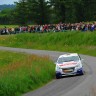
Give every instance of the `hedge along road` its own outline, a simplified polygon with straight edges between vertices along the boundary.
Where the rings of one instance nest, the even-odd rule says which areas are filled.
[[[85,75],[81,76],[76,76],[68,77],[56,80],[55,78],[52,82],[51,82],[44,86],[34,91],[24,94],[23,96],[95,96],[96,94],[96,57],[88,56],[84,55],[80,55],[81,57],[82,58],[83,58],[85,63],[84,64]],[[18,52],[24,52],[28,54],[44,55],[46,55],[50,56],[51,59],[55,61],[53,62],[55,62],[59,55],[64,54],[64,52],[49,51],[39,50],[24,49],[20,48],[3,47],[2,47],[0,47],[0,50],[4,50]],[[54,69],[54,75],[55,73],[55,67]],[[46,79],[46,76],[45,77]]]

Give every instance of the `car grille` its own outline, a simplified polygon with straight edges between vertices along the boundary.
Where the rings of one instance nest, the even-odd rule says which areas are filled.
[[[61,70],[65,73],[69,73],[74,71],[74,67],[70,68],[65,68]]]

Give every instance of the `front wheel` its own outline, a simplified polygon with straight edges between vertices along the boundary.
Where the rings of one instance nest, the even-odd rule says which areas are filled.
[[[81,70],[80,75],[84,75],[85,71],[84,73],[84,70]]]
[[[60,76],[56,76],[56,79],[60,79]]]
[[[56,79],[60,79],[61,77],[61,73],[60,72],[56,72]]]

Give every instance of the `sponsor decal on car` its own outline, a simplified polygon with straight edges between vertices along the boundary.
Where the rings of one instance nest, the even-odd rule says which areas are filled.
[[[63,64],[59,64],[59,66],[63,66],[72,65],[76,65],[78,63],[74,62],[70,62]]]

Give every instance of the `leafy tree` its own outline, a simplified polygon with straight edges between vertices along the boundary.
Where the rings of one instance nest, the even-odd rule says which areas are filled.
[[[95,12],[96,8],[96,1],[94,0],[50,0],[50,1],[52,5],[53,6],[54,6],[53,10],[56,12],[54,12],[56,16],[55,20],[56,18],[57,22],[61,21],[66,22],[76,22],[87,21],[91,21],[96,20],[96,10]]]
[[[17,7],[16,5],[15,16],[16,20],[18,20],[18,24],[25,25],[27,23],[31,23],[42,24],[49,23],[50,19],[49,21],[50,11],[50,5],[47,4],[49,3],[45,0],[20,0],[19,3],[16,3]]]
[[[86,21],[92,21],[96,20],[96,1],[94,0],[18,0],[20,1],[15,3],[17,8],[13,9],[8,10],[10,9],[2,10],[0,13],[0,23],[3,24],[13,24],[13,23],[21,25],[34,24],[42,24],[65,22],[70,23]]]
[[[65,5],[66,7],[65,2],[65,0],[50,0],[50,3],[53,9],[53,14],[55,15],[52,15],[56,17],[55,18],[53,17],[55,19],[55,23],[60,22],[60,21],[65,22],[65,14],[66,10]]]
[[[19,0],[19,4],[17,1],[16,4],[16,8],[14,12],[14,15],[15,19],[14,19],[17,24],[22,25],[27,25],[28,21],[28,13],[27,9],[28,11],[28,6],[26,0]]]
[[[29,10],[29,16],[30,20],[31,20],[38,24],[42,24],[49,23],[50,19],[49,21],[50,13],[50,5],[47,4],[49,3],[45,0],[27,0],[27,3],[29,7],[28,6]]]
[[[54,13],[56,14],[56,18],[54,18],[58,21],[56,22],[62,22],[60,21],[65,22],[75,22],[76,20],[76,11],[75,6],[76,0],[70,0],[72,1],[68,0],[50,0],[52,7],[53,5],[53,9],[55,12]]]
[[[12,16],[13,9],[5,9],[1,11],[0,14],[0,24],[13,24],[13,14]]]
[[[82,3],[83,7],[82,7],[84,10],[84,18],[85,16],[84,21],[91,21],[96,20],[96,1],[94,0],[82,0]]]

